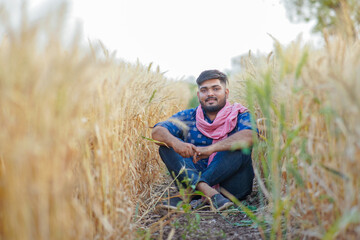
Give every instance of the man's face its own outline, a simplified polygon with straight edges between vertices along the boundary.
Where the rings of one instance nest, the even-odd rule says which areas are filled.
[[[216,113],[222,109],[225,106],[226,102],[227,97],[228,99],[229,90],[223,85],[222,85],[220,80],[218,79],[211,79],[204,81],[199,87],[197,94],[200,103],[202,108],[206,111],[204,112],[212,113]]]

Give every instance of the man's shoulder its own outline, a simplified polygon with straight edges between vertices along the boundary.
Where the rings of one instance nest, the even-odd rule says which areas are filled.
[[[252,117],[249,111],[244,111],[246,112],[239,113],[237,122],[237,126],[238,130],[247,129],[252,129],[252,125],[251,120]]]
[[[249,110],[247,110],[243,112],[239,112],[238,115],[239,116],[250,116],[250,114]]]
[[[191,108],[193,109],[186,109],[179,112],[173,115],[173,117],[177,118],[181,118],[183,119],[187,118],[191,118],[195,116],[196,114],[196,108]]]

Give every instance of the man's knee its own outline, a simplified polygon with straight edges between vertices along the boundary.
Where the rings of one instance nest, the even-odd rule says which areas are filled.
[[[173,159],[175,157],[176,153],[172,148],[169,148],[165,146],[160,146],[158,152],[159,150],[159,154],[161,158],[164,162],[168,160],[169,159]]]
[[[159,151],[160,154],[162,154],[166,152],[168,152],[166,151],[170,149],[169,148],[165,146],[160,146],[158,151]]]
[[[251,149],[250,151],[244,150],[238,150],[234,151],[231,151],[231,157],[235,158],[235,159],[244,161],[248,162],[246,161],[251,161]]]

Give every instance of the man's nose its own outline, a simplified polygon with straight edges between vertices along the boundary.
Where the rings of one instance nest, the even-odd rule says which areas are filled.
[[[213,90],[209,89],[207,93],[208,93],[208,96],[214,96],[214,94]]]

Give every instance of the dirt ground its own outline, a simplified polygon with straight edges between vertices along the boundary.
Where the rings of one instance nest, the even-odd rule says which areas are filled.
[[[220,212],[214,212],[207,208],[196,211],[182,211],[166,210],[157,205],[143,217],[140,223],[141,228],[138,229],[138,238],[149,239],[262,239],[259,231],[255,223],[239,208],[233,207],[230,209]],[[154,189],[159,195],[165,192],[164,196],[168,195],[173,196],[177,194],[176,186],[170,185],[171,180],[169,176],[162,185],[161,184]],[[258,209],[260,204],[258,194],[257,185],[255,181],[253,193],[245,200],[241,203],[253,210]]]

